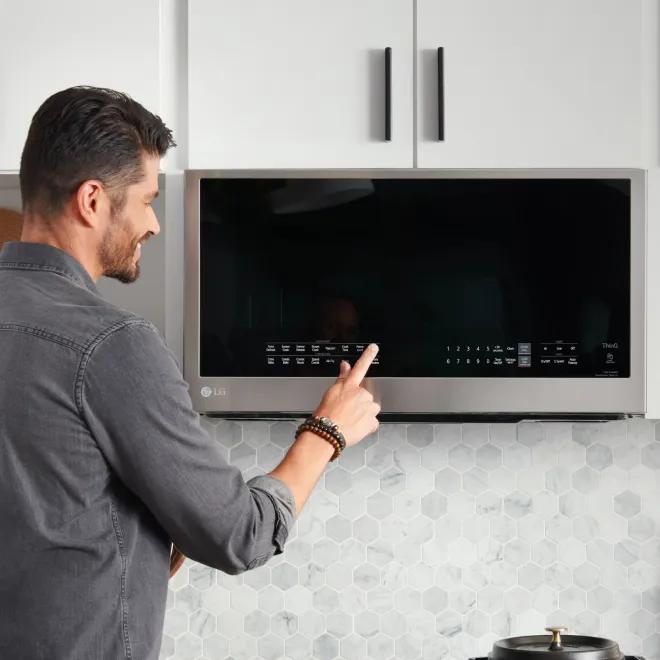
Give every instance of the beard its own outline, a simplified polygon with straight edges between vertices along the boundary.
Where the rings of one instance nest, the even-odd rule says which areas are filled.
[[[136,238],[132,237],[128,221],[117,215],[109,226],[101,243],[99,251],[99,257],[104,276],[118,280],[123,283],[132,283],[138,279],[140,272],[140,265],[135,259],[135,252],[140,241],[146,240],[147,235]]]

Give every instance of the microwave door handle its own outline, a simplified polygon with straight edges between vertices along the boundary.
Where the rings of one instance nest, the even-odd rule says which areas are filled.
[[[437,52],[437,64],[438,86],[438,141],[444,141],[445,137],[445,110],[444,77],[444,51],[443,47],[438,47]]]
[[[391,122],[392,118],[391,105],[391,85],[392,81],[391,60],[391,55],[392,49],[388,46],[385,51],[385,141],[391,141]]]

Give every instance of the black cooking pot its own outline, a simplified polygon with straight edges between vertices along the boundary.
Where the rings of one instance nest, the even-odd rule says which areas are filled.
[[[495,642],[491,652],[488,656],[489,660],[624,660],[624,656],[615,641],[598,637],[574,635],[562,635],[567,629],[563,627],[550,627],[545,629],[553,635],[524,636],[508,638]]]

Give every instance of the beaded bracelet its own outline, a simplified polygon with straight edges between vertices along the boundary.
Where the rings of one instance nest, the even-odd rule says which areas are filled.
[[[341,454],[341,449],[335,438],[324,430],[317,426],[305,424],[304,423],[299,426],[296,436],[305,431],[309,431],[319,436],[324,439],[332,445],[334,449],[334,452],[329,461],[334,461]]]
[[[324,417],[310,416],[302,423],[309,426],[315,426],[331,435],[337,442],[342,450],[346,448],[346,443],[344,435],[339,430],[338,425],[328,418]]]
[[[302,423],[298,428],[295,434],[296,439],[303,431],[310,431],[321,437],[331,444],[335,450],[330,460],[334,462],[346,446],[345,439],[342,433],[338,430],[338,426],[328,418],[311,416]]]
[[[344,435],[340,432],[337,424],[330,419],[326,417],[311,416],[306,421],[306,423],[312,423],[320,426],[326,430],[336,438],[340,445],[342,450],[346,448],[346,443]]]

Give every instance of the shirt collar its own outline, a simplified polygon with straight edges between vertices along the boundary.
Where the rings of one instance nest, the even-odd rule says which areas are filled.
[[[11,241],[5,243],[0,250],[0,268],[7,269],[39,270],[56,273],[93,292],[99,294],[93,279],[81,263],[67,252],[48,244]]]

